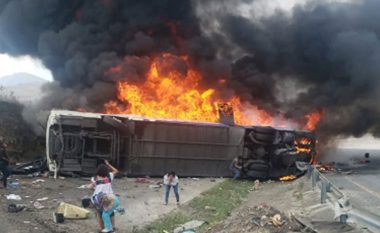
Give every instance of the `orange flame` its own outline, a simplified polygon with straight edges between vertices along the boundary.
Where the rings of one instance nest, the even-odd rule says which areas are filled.
[[[233,116],[236,124],[245,125],[263,125],[268,126],[278,124],[282,126],[286,125],[287,120],[281,116],[275,121],[273,117],[267,112],[254,105],[242,102],[238,96],[233,96],[228,98],[222,97],[221,93],[217,89],[211,88],[205,88],[201,86],[202,76],[197,70],[193,69],[187,57],[183,56],[179,57],[169,53],[165,53],[151,59],[150,67],[146,75],[146,80],[142,83],[135,83],[127,81],[132,79],[126,76],[124,80],[118,82],[117,87],[117,94],[118,100],[112,101],[105,104],[105,112],[111,114],[134,114],[152,118],[171,119],[210,122],[218,122],[219,117],[218,104],[225,103],[233,106]],[[306,115],[308,122],[304,129],[314,129],[321,117],[318,111]],[[174,59],[179,60],[185,64],[189,68],[185,72],[176,70],[169,61]],[[122,66],[115,66],[108,70],[107,74],[122,73]],[[222,77],[218,82],[221,88],[226,84],[227,80]]]
[[[306,153],[308,154],[312,152],[312,150],[310,146],[312,142],[311,141],[310,139],[306,138],[301,138],[303,139],[299,139],[295,141],[295,146],[297,153]]]
[[[293,175],[287,175],[289,176],[284,176],[279,178],[280,181],[290,181],[296,179],[297,177]]]
[[[256,110],[256,119],[250,119],[243,111],[244,108],[239,97],[235,96],[228,99],[221,98],[217,90],[211,88],[207,89],[203,89],[200,84],[202,77],[195,69],[188,69],[186,73],[182,73],[173,69],[162,73],[163,67],[167,67],[166,60],[172,58],[180,59],[185,62],[190,66],[186,57],[176,57],[170,54],[163,54],[161,59],[157,57],[153,59],[145,82],[141,84],[135,84],[124,81],[120,81],[117,86],[119,104],[116,100],[108,102],[105,107],[107,113],[135,114],[147,117],[168,119],[189,120],[212,122],[218,122],[218,116],[217,103],[228,103],[234,106],[234,114],[235,122],[242,125],[255,124],[260,124],[269,125],[272,121],[272,117],[264,111],[259,109],[255,106]],[[120,67],[114,67],[109,70],[110,73],[120,72]]]
[[[310,113],[305,116],[307,120],[307,122],[304,128],[304,129],[309,130],[315,130],[322,117],[323,113],[324,112],[317,111],[315,111]]]

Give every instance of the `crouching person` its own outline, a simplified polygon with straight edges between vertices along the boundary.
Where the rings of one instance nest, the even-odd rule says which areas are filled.
[[[98,166],[96,176],[92,180],[91,186],[95,189],[93,194],[91,198],[92,205],[97,209],[97,217],[99,225],[101,232],[113,232],[115,229],[114,215],[114,211],[119,205],[119,199],[114,193],[111,185],[115,175],[118,173],[118,170],[114,167],[106,160],[103,162],[105,163]]]
[[[241,173],[242,167],[241,162],[238,158],[234,158],[229,167],[229,169],[233,174],[233,179],[236,180],[240,178],[241,178]]]
[[[92,197],[92,202],[95,207],[98,211],[98,218],[102,218],[97,221],[101,221],[100,225],[103,229],[100,231],[103,233],[107,233],[114,232],[115,228],[113,222],[111,219],[111,217],[114,221],[114,211],[118,208],[120,203],[118,198],[115,194],[111,193],[106,194],[102,193],[98,193],[98,194]]]
[[[164,176],[164,184],[165,200],[164,204],[167,205],[169,197],[170,189],[173,188],[173,192],[174,191],[177,203],[178,206],[179,204],[179,180],[177,175],[176,175],[174,171],[170,172]]]

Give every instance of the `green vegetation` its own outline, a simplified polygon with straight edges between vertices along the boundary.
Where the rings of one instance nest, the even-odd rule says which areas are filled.
[[[208,223],[201,231],[214,225],[229,216],[233,209],[240,205],[241,202],[248,194],[254,183],[247,181],[240,181],[226,180],[204,193],[200,196],[193,199],[192,201],[176,210],[173,211],[136,232],[141,233],[150,233],[154,232],[161,233],[166,232],[171,232],[178,226],[191,220],[202,220]]]

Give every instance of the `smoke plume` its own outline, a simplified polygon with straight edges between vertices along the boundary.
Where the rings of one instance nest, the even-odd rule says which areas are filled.
[[[255,17],[254,8],[249,16],[242,16],[235,4],[224,0],[222,8],[219,1],[209,2],[207,7],[198,6],[201,10],[203,28],[210,28],[208,35],[218,41],[222,38],[228,48],[234,48],[232,53],[225,54],[239,59],[233,63],[231,82],[235,90],[245,93],[249,92],[248,97],[268,108],[279,109],[286,112],[289,117],[298,117],[308,111],[318,109],[324,112],[324,116],[318,131],[326,137],[340,135],[345,136],[352,135],[358,137],[368,132],[380,136],[380,110],[378,89],[380,82],[380,39],[380,16],[377,11],[380,6],[380,2],[375,0],[344,2],[324,1],[317,3],[311,2],[296,6],[289,12],[278,10],[267,16]],[[286,82],[290,82],[298,86],[299,93],[294,89],[287,87]],[[283,94],[287,91],[292,98],[287,98]],[[241,4],[253,3],[246,1]]]
[[[52,108],[79,109],[101,112],[105,103],[116,98],[115,83],[126,76],[133,82],[143,81],[151,56],[164,52],[188,56],[192,64],[205,76],[204,85],[212,86],[222,77],[227,79],[228,88],[246,100],[272,113],[283,112],[289,118],[302,120],[307,112],[318,110],[323,111],[324,116],[317,131],[327,138],[334,136],[360,136],[368,132],[380,137],[380,111],[378,91],[380,80],[380,15],[377,10],[380,6],[378,0],[348,1],[329,1],[307,2],[295,6],[289,11],[278,9],[264,16],[255,6],[261,6],[263,2],[258,0],[224,1],[181,1],[171,0],[143,1],[121,0],[0,0],[0,51],[14,56],[27,54],[40,58],[53,74],[55,82],[45,87],[46,98],[24,115],[32,116]],[[187,71],[181,62],[172,61],[179,71]],[[120,73],[109,72],[112,67],[118,67]]]

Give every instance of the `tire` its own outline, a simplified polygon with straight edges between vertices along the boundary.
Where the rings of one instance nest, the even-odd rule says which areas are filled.
[[[274,128],[268,127],[254,127],[253,130],[256,133],[265,134],[269,134],[273,135],[277,132],[276,131]]]
[[[245,173],[246,178],[253,179],[265,180],[268,179],[268,172],[257,171],[253,170],[250,170]]]
[[[246,169],[247,170],[255,171],[266,172],[269,170],[269,166],[267,162],[260,160],[248,160],[244,165],[244,166]]]
[[[270,134],[266,134],[256,133],[255,132],[254,137],[257,141],[261,141],[269,143],[272,143],[274,140],[275,139],[275,135]]]
[[[266,134],[256,133],[253,131],[251,131],[248,135],[248,137],[252,143],[262,145],[268,145],[272,144],[275,138],[274,135]]]

